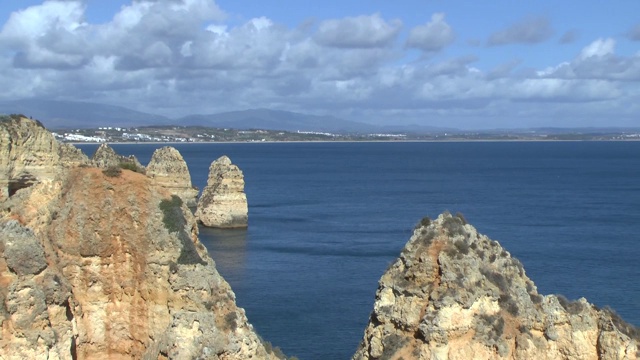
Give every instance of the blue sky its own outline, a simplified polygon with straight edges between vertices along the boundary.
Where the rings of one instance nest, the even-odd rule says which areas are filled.
[[[11,0],[0,3],[0,79],[5,87],[0,100],[37,98],[101,102],[171,116],[259,108],[268,108],[334,116],[362,122],[386,124],[417,124],[466,128],[554,126],[640,126],[640,1],[544,1],[512,2],[347,0],[338,2],[195,0],[111,1],[84,0],[28,1]]]

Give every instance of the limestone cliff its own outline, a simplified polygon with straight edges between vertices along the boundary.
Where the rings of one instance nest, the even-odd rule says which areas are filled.
[[[101,168],[118,167],[126,168],[137,172],[144,173],[145,168],[134,155],[125,156],[117,154],[107,143],[101,144],[93,155],[91,160],[93,166]]]
[[[216,270],[214,262],[198,239],[195,219],[179,197],[173,195],[144,175],[126,170],[115,173],[87,166],[63,168],[52,180],[35,182],[0,203],[0,354],[1,359],[272,359],[276,356],[267,350],[248,322],[243,310],[235,305],[235,294]],[[11,149],[12,153],[24,154],[17,159],[29,159],[31,148]],[[61,166],[54,157],[49,159],[51,168]],[[41,143],[52,144],[52,140],[42,134]],[[21,143],[10,138],[9,143],[19,148]],[[13,124],[18,127],[34,124]]]
[[[242,172],[236,165],[232,164],[230,159],[226,156],[222,156],[210,165],[207,184],[198,202],[197,209],[195,215],[198,220],[204,225],[209,227],[228,228],[240,228],[247,227],[248,219],[248,206],[246,196],[244,192],[244,177]]]
[[[179,196],[188,207],[195,207],[197,199],[198,191],[192,184],[190,174],[186,163],[177,149],[167,146],[156,150],[153,154],[149,163],[146,168],[146,175],[154,180],[155,184],[166,189],[171,193]]]
[[[536,286],[525,274],[523,266],[496,242],[479,233],[460,216],[452,216],[447,213],[432,221],[426,218],[420,224],[398,258],[385,273],[380,280],[373,311],[362,342],[352,359],[637,359],[639,331],[623,321],[611,311],[598,309],[584,299],[571,302],[560,296],[538,294]]]
[[[60,144],[55,139],[39,122],[31,120],[19,115],[0,116],[0,202],[21,189],[29,187],[40,182],[50,182],[54,180],[62,168],[87,164],[88,160],[79,150],[67,145]]]

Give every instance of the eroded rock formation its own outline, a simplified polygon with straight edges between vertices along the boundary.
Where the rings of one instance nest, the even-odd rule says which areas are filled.
[[[525,274],[523,266],[496,242],[480,234],[461,217],[444,214],[433,222],[425,218],[418,227],[398,258],[385,273],[380,280],[373,311],[362,341],[353,359],[610,359],[636,359],[638,348],[638,331],[610,311],[598,309],[583,299],[571,302],[560,296],[538,294],[536,286]]]
[[[173,194],[177,195],[185,202],[188,207],[195,207],[197,203],[198,190],[193,187],[190,174],[186,163],[177,149],[167,146],[156,150],[153,154],[149,163],[146,168],[146,172],[147,176],[153,179],[155,184],[164,188]]]
[[[91,160],[94,167],[103,168],[117,167],[124,168],[137,172],[144,173],[146,168],[142,165],[134,155],[125,156],[117,154],[114,149],[105,143],[102,143],[93,155]]]
[[[145,175],[129,171],[111,174],[96,167],[66,167],[52,179],[35,182],[0,203],[0,359],[274,359],[275,355],[267,350],[248,322],[243,310],[235,305],[235,294],[216,270],[214,262],[198,239],[196,220],[180,198],[157,186]],[[31,143],[9,139],[11,144],[24,149],[10,149],[12,154],[23,154],[17,160],[34,158],[29,147]],[[60,167],[60,160],[48,158],[50,167]],[[52,146],[54,140],[42,136],[42,143]],[[33,124],[14,124],[27,127]]]
[[[0,116],[0,201],[14,194],[20,189],[27,188],[37,183],[53,181],[63,168],[77,166],[88,163],[88,158],[78,150],[68,145],[59,144],[55,139],[40,123],[18,115]]]
[[[195,214],[197,219],[204,225],[209,227],[228,228],[240,228],[247,227],[248,221],[248,206],[246,196],[244,192],[244,177],[242,172],[236,165],[232,164],[230,159],[226,156],[222,156],[210,165],[207,185],[204,189],[198,203],[197,209]]]

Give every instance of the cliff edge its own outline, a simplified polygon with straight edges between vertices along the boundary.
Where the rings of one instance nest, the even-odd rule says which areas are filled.
[[[58,152],[60,146],[46,130],[31,120],[22,118],[16,121],[1,123],[0,156],[5,181],[14,181],[16,174],[28,172],[33,175],[28,186],[17,189],[0,203],[0,359],[277,359],[276,355],[264,345],[247,320],[244,311],[236,305],[234,292],[216,270],[215,264],[198,238],[198,228],[194,217],[179,197],[156,185],[153,180],[142,174],[124,169],[113,171],[90,167],[86,161],[82,166],[67,166]]]
[[[560,296],[539,294],[535,285],[526,275],[522,265],[496,242],[480,234],[459,215],[454,217],[446,212],[433,221],[426,218],[419,224],[399,257],[384,274],[380,280],[373,311],[362,341],[353,359],[630,359],[636,359],[640,334],[637,329],[623,321],[613,311],[600,309],[582,299],[571,302]]]
[[[0,201],[4,200],[21,189],[30,187],[36,183],[53,181],[58,175],[62,168],[89,164],[89,160],[79,149],[67,144],[61,144],[46,130],[42,124],[19,115],[4,116],[0,114]]]

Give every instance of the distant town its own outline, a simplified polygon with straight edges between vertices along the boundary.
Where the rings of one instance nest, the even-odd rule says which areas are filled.
[[[627,141],[640,140],[640,132],[572,132],[565,130],[561,132],[535,130],[519,131],[468,131],[446,132],[423,134],[401,133],[372,133],[368,134],[346,133],[335,133],[315,131],[283,131],[259,129],[246,130],[197,126],[151,126],[126,128],[122,127],[101,126],[96,128],[70,129],[58,129],[52,132],[57,139],[64,142],[106,142],[113,143],[117,142],[140,143],[147,142],[186,143],[209,142],[276,142],[299,141]]]

